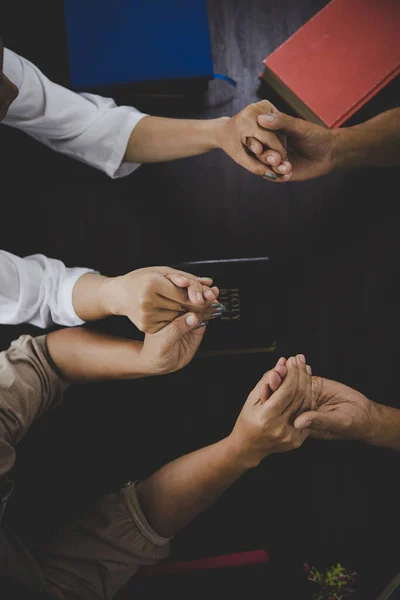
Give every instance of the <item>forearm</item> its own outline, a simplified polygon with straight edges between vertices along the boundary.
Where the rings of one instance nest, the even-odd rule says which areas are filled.
[[[229,437],[214,444],[182,457],[168,464],[144,481],[139,484],[138,491],[142,509],[149,523],[158,534],[167,537],[173,536],[199,514],[204,511],[216,501],[228,487],[238,479],[247,469],[238,451],[232,444]]]
[[[379,115],[364,123],[351,127],[339,129],[332,131],[334,143],[334,162],[338,168],[351,168],[363,166],[382,167],[391,167],[400,165],[400,108],[395,108]]]
[[[389,448],[400,451],[400,409],[398,409],[374,403],[373,406],[373,418],[374,426],[372,432],[367,441],[373,445]]]
[[[146,116],[136,125],[130,137],[124,159],[127,162],[141,163],[158,162],[177,159],[201,154],[220,147],[219,138],[223,126],[229,118],[225,117],[216,119],[202,120],[171,119],[158,117]]]
[[[84,382],[108,379],[132,379],[151,375],[147,368],[142,366],[140,354],[142,346],[142,342],[127,339],[108,336],[82,328],[61,329],[47,335],[47,345],[50,356],[58,369],[67,380],[73,382]]]

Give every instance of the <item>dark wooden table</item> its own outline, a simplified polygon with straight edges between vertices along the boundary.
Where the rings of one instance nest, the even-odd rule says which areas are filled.
[[[270,255],[277,273],[270,290],[276,301],[279,334],[277,355],[196,361],[180,373],[157,380],[74,388],[60,412],[44,417],[21,444],[18,471],[21,480],[10,515],[20,529],[45,537],[55,523],[47,514],[56,502],[67,519],[125,476],[143,476],[175,456],[215,440],[228,433],[249,390],[278,355],[304,352],[315,373],[342,381],[381,403],[400,407],[398,396],[399,258],[397,170],[364,169],[297,184],[275,185],[250,174],[220,152],[164,164],[146,165],[129,178],[111,182],[102,173],[55,154],[22,135],[1,129],[6,179],[13,183],[14,194],[2,200],[1,246],[18,253],[42,252],[73,265],[88,265],[108,274],[122,273],[142,264],[168,264],[189,260]],[[217,504],[179,536],[173,546],[173,558],[264,547],[272,554],[266,585],[274,599],[300,598],[303,593],[301,563],[308,560],[324,566],[338,560],[360,572],[359,598],[372,599],[399,565],[390,549],[399,541],[398,457],[394,453],[353,443],[327,443],[308,441],[299,452],[272,457],[232,488]],[[233,114],[265,94],[258,81],[263,59],[325,4],[324,0],[209,0],[209,12],[215,69],[237,80],[236,90],[220,80],[210,82],[204,112],[191,115],[202,118]],[[45,26],[39,9],[27,9],[37,25],[34,39],[29,29],[15,25],[16,6],[12,6],[2,34],[8,44],[36,62],[54,78],[65,83],[63,55],[59,7],[48,8],[54,17],[54,28]],[[23,507],[32,485],[44,492],[31,502],[41,528],[33,526]],[[3,346],[22,329],[2,328],[0,333]],[[35,459],[29,449],[36,446]]]

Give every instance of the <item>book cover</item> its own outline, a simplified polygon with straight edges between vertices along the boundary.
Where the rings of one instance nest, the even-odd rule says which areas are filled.
[[[400,2],[396,0],[332,0],[328,4],[264,60],[265,69],[261,77],[303,118],[330,128],[339,127],[400,73]]]
[[[223,556],[212,556],[193,561],[182,561],[178,563],[168,563],[140,569],[122,590],[118,593],[118,600],[130,600],[134,598],[156,598],[162,595],[172,597],[176,600],[184,600],[210,597],[215,598],[220,597],[225,598],[252,597],[258,593],[260,589],[265,590],[268,596],[270,571],[268,553],[264,550],[240,552]]]
[[[167,89],[166,80],[174,81],[173,89],[182,90],[180,82],[212,79],[213,67],[206,0],[171,0],[167,2],[160,0],[124,0],[114,3],[103,0],[64,0],[64,6],[71,84],[75,90],[87,90],[104,86],[142,84],[139,89],[143,92],[143,83],[148,81],[150,93],[155,93],[159,88],[149,82],[163,82],[161,94]]]
[[[256,257],[252,258],[242,258],[185,262],[174,267],[199,276],[208,276],[213,278],[214,282],[220,289],[219,301],[227,308],[227,312],[221,317],[212,321],[208,326],[197,356],[202,357],[207,356],[245,354],[274,351],[276,347],[273,303],[271,291],[272,283],[272,271],[269,257]]]

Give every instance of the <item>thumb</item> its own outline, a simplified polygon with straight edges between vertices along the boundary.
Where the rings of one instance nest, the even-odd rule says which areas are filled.
[[[258,124],[262,127],[269,130],[278,130],[295,137],[303,137],[308,129],[307,122],[302,119],[295,118],[289,115],[282,113],[270,113],[268,114],[262,114],[257,117]]]
[[[337,419],[329,413],[321,413],[314,411],[308,411],[303,413],[296,418],[294,422],[294,427],[301,430],[304,429],[309,429],[313,431],[319,432],[323,432],[325,431],[331,434],[335,433],[335,429],[337,428]]]
[[[198,315],[194,313],[186,313],[176,318],[161,330],[158,333],[164,340],[165,345],[169,346],[178,343],[183,336],[189,332],[195,329],[199,336],[203,337],[205,328],[205,322],[199,323],[200,320]]]

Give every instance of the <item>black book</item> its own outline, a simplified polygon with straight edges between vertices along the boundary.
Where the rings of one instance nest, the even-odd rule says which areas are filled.
[[[274,314],[271,291],[272,283],[272,271],[269,257],[228,259],[184,262],[174,267],[195,275],[212,277],[216,286],[220,289],[219,301],[226,307],[227,311],[220,317],[210,322],[197,356],[227,355],[244,354],[275,351],[276,345]]]

